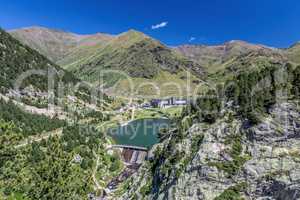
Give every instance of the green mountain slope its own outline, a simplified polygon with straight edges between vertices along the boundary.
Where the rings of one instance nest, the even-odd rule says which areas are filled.
[[[160,88],[162,97],[168,94],[175,95],[178,93],[182,93],[186,94],[187,77],[190,76],[191,87],[196,87],[195,83],[199,83],[199,77],[204,77],[205,72],[201,66],[195,62],[167,47],[158,41],[142,33],[133,30],[114,36],[102,34],[86,35],[79,35],[41,28],[14,30],[11,34],[23,42],[36,49],[41,53],[53,60],[62,67],[73,73],[79,78],[92,83],[98,84],[101,75],[101,82],[104,81],[106,87],[113,95],[122,91],[128,92],[132,84],[129,87],[127,78],[132,79],[134,91],[138,94],[152,94],[155,89],[153,83]],[[167,78],[176,84],[182,86],[182,92],[165,88],[161,89],[160,86],[167,80],[161,80]],[[142,89],[137,89],[141,82],[146,83],[147,87]],[[105,70],[114,70],[113,71],[105,73]],[[104,76],[100,74],[104,72]],[[115,86],[112,90],[111,86]]]
[[[45,56],[53,62],[57,63],[71,52],[76,50],[78,48],[92,46],[100,44],[112,38],[113,36],[105,34],[100,33],[92,35],[81,35],[63,31],[59,30],[50,29],[42,27],[27,27],[29,28],[18,29],[10,31],[11,35],[23,43],[38,51],[40,53]]]
[[[69,64],[66,64],[64,67],[79,77],[85,80],[93,83],[98,82],[101,75],[107,88],[114,86],[113,93],[118,93],[121,91],[128,91],[130,87],[127,78],[130,78],[135,88],[141,84],[139,83],[150,83],[143,91],[144,94],[153,94],[153,87],[149,86],[152,83],[156,84],[161,90],[162,97],[167,94],[166,88],[164,89],[160,88],[162,81],[168,82],[168,79],[160,80],[162,76],[171,78],[173,83],[181,85],[186,85],[186,81],[187,73],[191,75],[191,82],[196,81],[199,77],[204,76],[204,72],[201,66],[195,62],[191,61],[159,42],[142,33],[132,30],[119,35],[101,47],[96,49],[92,54]],[[175,95],[179,92],[169,92],[169,94]],[[75,57],[71,53],[70,56]],[[143,94],[137,91],[136,91],[139,94]],[[112,72],[108,70],[110,70],[115,70]]]
[[[207,69],[210,70],[221,65],[230,60],[237,57],[254,51],[258,51],[264,49],[272,49],[262,45],[257,45],[237,40],[233,40],[220,45],[211,46],[199,45],[184,45],[176,47],[176,51],[180,53],[197,62]]]
[[[98,49],[102,47],[108,42],[114,38],[114,36],[106,34],[98,33],[97,34],[82,36],[81,35],[82,39],[78,41],[77,45],[65,54],[66,55],[59,60],[57,62],[58,65],[65,67],[72,64],[77,62],[91,55],[97,51]]]
[[[54,64],[45,57],[38,53],[37,51],[33,50],[27,46],[22,44],[17,40],[15,39],[9,34],[1,29],[0,30],[0,64],[1,68],[0,77],[0,86],[6,88],[12,88],[16,80],[21,74],[30,70],[42,70],[47,73],[48,69],[52,67],[58,71],[63,71],[64,75],[62,80],[66,83],[69,82],[74,82],[72,83],[79,81],[72,74],[64,70],[58,66]],[[24,86],[32,85],[41,90],[45,91],[47,88],[48,79],[47,76],[34,75],[27,78],[24,82]]]
[[[55,62],[66,55],[66,53],[76,46],[77,41],[81,39],[79,35],[74,34],[65,32],[58,30],[53,30],[41,27],[31,27],[15,30],[10,31],[10,34],[27,45],[41,53],[43,55],[47,56],[50,60]]]
[[[65,84],[80,82],[71,73],[64,70],[34,50],[23,44],[1,29],[0,34],[0,64],[1,68],[0,79],[0,199],[87,199],[89,194],[96,194],[101,193],[103,187],[98,184],[99,177],[105,178],[106,182],[100,181],[105,185],[110,181],[113,175],[119,173],[123,166],[117,155],[106,153],[107,137],[96,129],[96,125],[110,118],[101,112],[98,105],[90,105],[86,91],[79,91],[79,94],[64,94],[55,99],[54,105],[48,105],[47,76],[30,76],[24,83],[25,89],[20,92],[13,91],[15,80],[21,74],[30,70],[38,70],[47,71],[50,66],[65,73],[61,82]],[[26,97],[25,103],[14,100],[19,95],[21,100]],[[53,108],[55,113],[50,117],[49,113]],[[46,101],[37,107],[39,100]],[[26,90],[31,87],[35,90]],[[92,131],[88,130],[93,127]]]
[[[216,82],[217,81],[219,82],[225,80],[229,77],[232,77],[241,72],[248,71],[256,70],[262,68],[260,67],[269,66],[273,64],[282,64],[287,62],[288,60],[285,55],[281,52],[277,50],[267,49],[259,49],[261,50],[253,51],[248,52],[250,53],[243,54],[239,56],[234,57],[220,65],[214,66],[216,67],[211,67],[208,71],[209,73],[210,81]]]
[[[160,69],[168,72],[173,73],[186,69],[193,69],[201,71],[201,67],[200,66],[189,61],[178,55],[168,48],[159,42],[137,31],[130,30],[128,32],[121,34],[117,37],[98,50],[92,55],[84,59],[70,65],[67,65],[67,69],[74,72],[85,79],[89,79],[92,81],[96,81],[100,71],[104,69],[119,70],[126,73],[132,77],[141,78],[152,78],[159,73]]]
[[[289,48],[285,50],[287,54],[287,55],[291,61],[296,62],[294,63],[300,64],[300,42],[299,42],[295,44]]]

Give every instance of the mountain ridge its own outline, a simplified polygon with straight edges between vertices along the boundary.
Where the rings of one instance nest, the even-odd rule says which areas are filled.
[[[65,68],[87,81],[92,82],[98,81],[100,74],[105,70],[112,70],[126,73],[138,85],[137,81],[139,82],[143,80],[146,82],[153,81],[158,78],[159,74],[167,73],[169,77],[176,75],[175,82],[182,84],[184,84],[179,74],[185,71],[190,71],[194,73],[194,76],[199,75],[200,77],[203,73],[202,67],[200,65],[188,60],[188,59],[169,48],[157,40],[154,39],[143,33],[133,30],[129,30],[129,31],[122,33],[98,48],[90,55],[86,56],[79,60],[77,56],[72,56],[75,58],[71,64],[65,65]],[[105,75],[103,79],[111,82],[107,85],[112,86],[117,82],[125,78],[127,78],[120,74],[116,74]],[[125,83],[121,84],[118,85],[126,85]]]
[[[294,62],[298,64],[300,64],[300,41],[297,42],[285,50],[287,53],[288,58]]]
[[[205,79],[206,75],[213,75],[217,73],[223,73],[234,63],[239,63],[238,58],[245,55],[255,52],[264,54],[270,52],[278,58],[287,59],[296,64],[300,64],[300,49],[296,43],[287,49],[281,49],[270,47],[260,44],[254,44],[240,40],[233,40],[217,45],[194,45],[187,44],[174,47],[170,47],[142,32],[132,29],[117,35],[112,35],[99,33],[86,35],[80,35],[57,30],[63,36],[41,38],[37,41],[31,42],[35,36],[26,33],[21,37],[17,38],[55,62],[60,66],[76,74],[77,77],[93,83],[99,80],[99,73],[105,69],[114,70],[123,72],[133,79],[137,78],[144,81],[151,81],[155,79],[159,73],[165,72],[166,77],[175,75],[177,77],[175,82],[181,82],[181,76],[181,71],[189,71],[199,78]],[[107,82],[108,88],[120,80],[120,75],[109,76],[104,77]],[[34,27],[40,31],[40,30],[52,33],[50,29],[39,27]],[[255,56],[247,56],[250,59]],[[15,31],[14,36],[18,35]],[[50,45],[42,45],[50,43]]]
[[[12,88],[14,83],[17,77],[24,73],[28,70],[45,70],[48,74],[48,68],[52,67],[57,70],[64,71],[65,74],[64,79],[67,82],[78,82],[78,80],[70,73],[64,70],[57,65],[53,63],[44,56],[37,51],[32,49],[28,46],[23,44],[13,37],[8,33],[1,29],[0,30],[0,48],[1,60],[2,72],[0,78],[1,86],[8,88]],[[36,75],[29,77],[29,80],[26,80],[26,84],[31,84],[35,86],[40,89],[45,90],[47,89],[47,77],[37,77]]]
[[[74,48],[80,45],[84,45],[86,40],[90,39],[94,43],[101,42],[99,41],[105,40],[113,36],[106,34],[99,33],[93,34],[88,34],[84,35],[68,32],[62,30],[52,29],[44,28],[46,27],[32,26],[34,27],[29,27],[18,29],[11,30],[8,32],[23,43],[29,46],[38,51],[50,59],[51,61],[56,62],[63,58],[65,56]]]
[[[204,73],[202,66],[190,60],[184,56],[176,52],[159,41],[139,31],[131,29],[130,30],[113,36],[100,34],[101,35],[89,35],[75,43],[72,35],[71,39],[72,43],[70,48],[66,47],[62,47],[63,51],[63,55],[56,62],[57,64],[71,72],[81,79],[93,83],[98,81],[100,73],[104,70],[114,70],[129,75],[134,81],[137,87],[142,80],[149,82],[152,81],[160,85],[163,83],[161,79],[163,73],[163,77],[172,77],[172,80],[180,84],[180,85],[184,84],[186,75],[182,75],[185,71],[188,73],[193,73],[192,79],[197,80],[196,76],[202,76]],[[122,85],[126,85],[126,83],[122,82],[123,76],[119,74],[111,74],[104,77],[107,86],[109,87],[121,80],[121,82],[118,87]],[[69,40],[69,33],[62,33],[67,35]],[[126,90],[122,86],[120,90]],[[32,47],[38,50],[33,44]],[[63,45],[61,41],[58,45]],[[92,38],[96,36],[96,40]]]
[[[209,67],[219,64],[221,64],[229,60],[234,57],[251,52],[252,51],[257,51],[264,48],[268,48],[268,47],[261,45],[257,45],[249,43],[244,41],[236,40],[232,40],[219,45],[181,45],[174,49],[179,52],[193,60],[198,62],[203,65]]]

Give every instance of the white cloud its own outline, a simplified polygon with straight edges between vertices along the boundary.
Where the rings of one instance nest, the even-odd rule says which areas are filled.
[[[189,42],[191,42],[195,40],[197,38],[193,37],[190,37]]]
[[[167,26],[168,22],[164,21],[166,22],[162,22],[158,24],[154,25],[151,26],[151,28],[152,30],[162,28]]]

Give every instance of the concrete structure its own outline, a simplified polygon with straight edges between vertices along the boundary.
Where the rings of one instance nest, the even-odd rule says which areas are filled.
[[[117,148],[121,150],[122,153],[121,153],[123,161],[127,164],[130,165],[138,164],[142,164],[143,161],[147,159],[148,155],[148,149],[144,147],[135,146],[125,145],[112,145],[106,150],[114,149],[112,148]]]
[[[151,106],[154,107],[159,107],[161,108],[175,106],[182,106],[187,104],[187,100],[185,99],[177,99],[173,97],[172,98],[166,99],[154,99],[150,101]]]
[[[139,150],[128,149],[124,148],[122,151],[122,157],[125,163],[126,163],[130,165],[137,164],[141,164],[146,160],[147,156],[147,151]]]
[[[111,148],[124,148],[131,149],[135,150],[148,151],[148,149],[144,147],[135,146],[125,145],[111,145],[110,149]]]

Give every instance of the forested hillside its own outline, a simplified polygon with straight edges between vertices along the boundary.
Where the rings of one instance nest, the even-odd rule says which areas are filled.
[[[24,134],[19,137],[25,138],[31,135],[36,135],[56,129],[64,126],[65,125],[64,121],[53,118],[51,119],[43,115],[39,115],[35,114],[27,113],[10,101],[8,102],[3,101],[5,100],[0,99],[0,119],[8,123],[10,122],[14,124],[17,128],[17,129],[21,130],[22,134]]]
[[[95,194],[95,183],[93,179],[93,173],[97,172],[97,176],[105,177],[115,172],[120,169],[121,165],[115,155],[111,156],[106,153],[103,144],[104,139],[102,133],[87,133],[82,135],[80,127],[76,126],[72,127],[65,127],[61,137],[52,137],[47,140],[43,140],[39,143],[35,142],[20,148],[15,148],[12,137],[16,137],[20,134],[23,134],[22,130],[17,129],[14,124],[0,120],[0,125],[2,132],[0,139],[1,146],[0,151],[0,198],[9,197],[13,199],[71,199],[88,199],[88,193]],[[8,140],[6,136],[11,136]],[[101,168],[102,175],[99,170]]]
[[[24,82],[23,87],[30,85],[32,85],[38,89],[45,91],[47,88],[48,81],[47,77],[48,71],[51,67],[57,70],[62,70],[61,68],[51,62],[45,57],[40,54],[36,51],[22,44],[17,40],[15,39],[9,34],[1,29],[0,30],[0,64],[1,68],[0,77],[0,86],[7,88],[12,88],[17,78],[25,72],[28,72],[28,70],[42,70],[46,73],[44,76],[38,75],[33,75],[27,78]],[[64,71],[65,75],[61,79],[66,83],[70,82],[73,83],[77,82],[77,80],[71,73]]]
[[[97,90],[103,99],[96,99],[95,105],[91,105],[91,92],[88,85],[84,85],[73,93],[74,85],[80,81],[70,73],[57,66],[36,51],[21,43],[4,31],[0,29],[0,63],[1,67],[0,78],[1,91],[0,96],[0,199],[18,199],[22,200],[47,199],[87,199],[89,195],[97,195],[103,191],[98,184],[98,177],[105,178],[104,184],[111,179],[114,174],[119,172],[123,166],[116,154],[107,154],[106,150],[107,140],[103,133],[96,129],[97,125],[110,118],[102,112],[104,102],[107,108],[111,99]],[[48,72],[50,68],[63,72],[63,76],[55,76],[55,95],[62,94],[55,97],[53,102],[48,100]],[[42,70],[45,75],[34,75],[27,77],[19,91],[13,89],[16,78],[29,70]],[[60,90],[57,86],[59,81],[66,85],[70,83],[72,87],[64,87]]]

